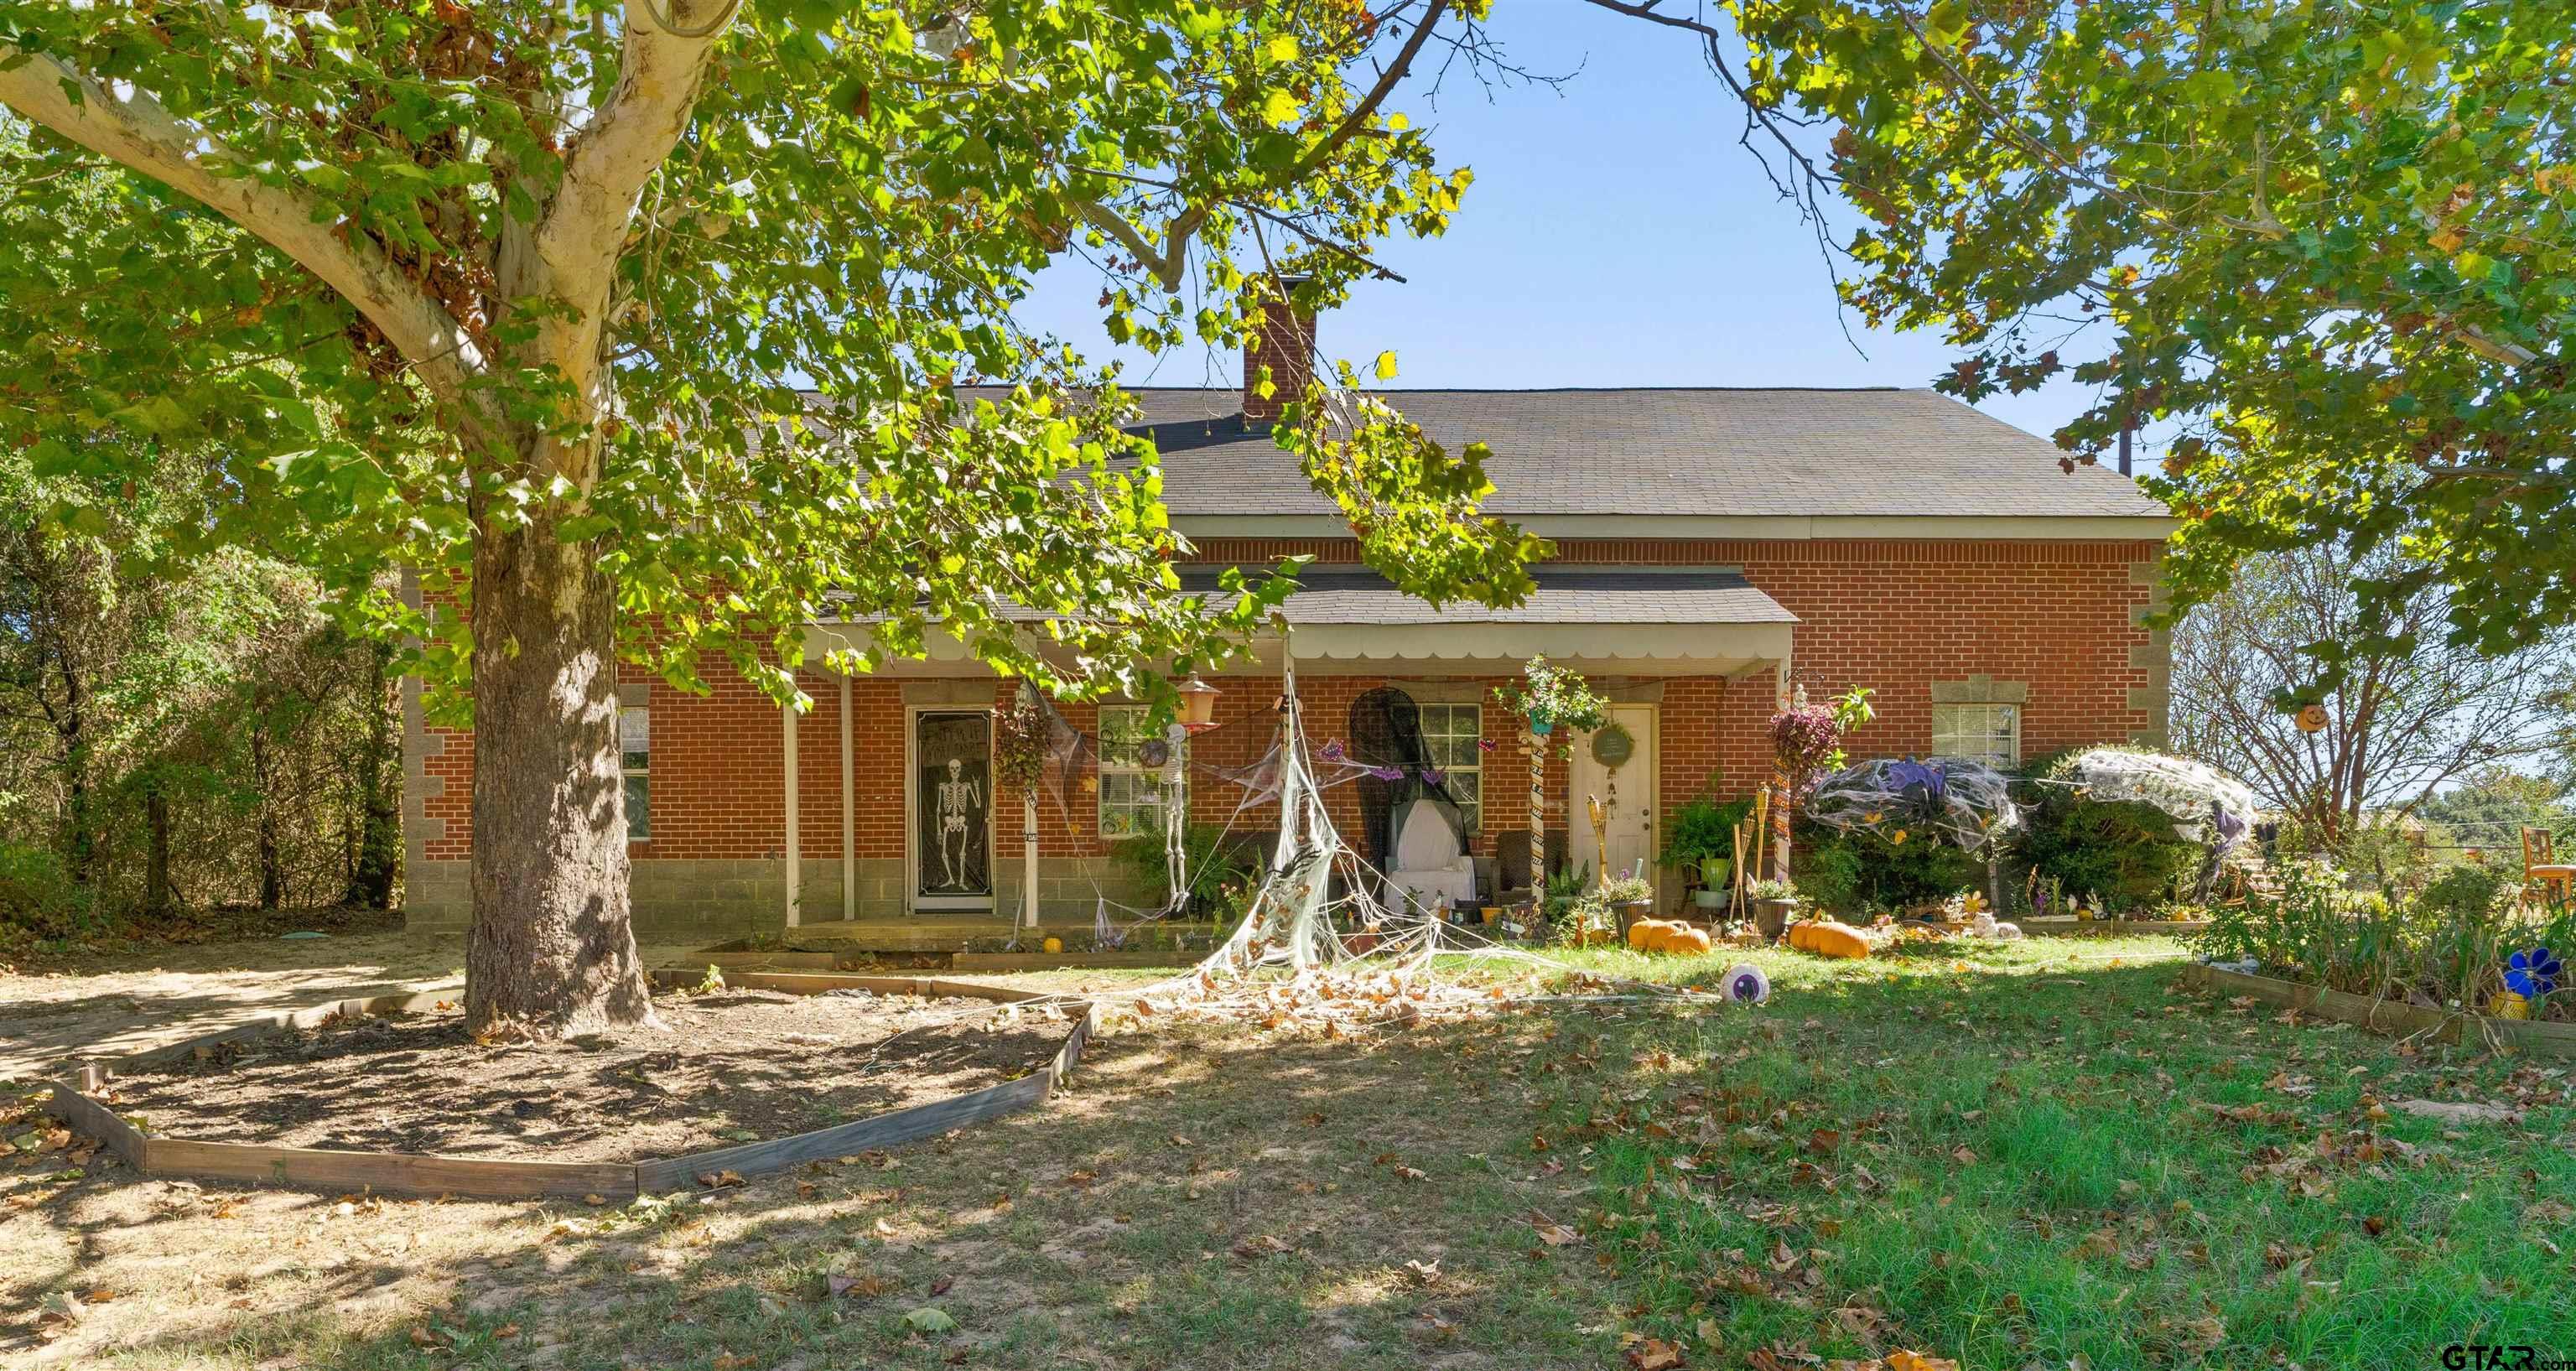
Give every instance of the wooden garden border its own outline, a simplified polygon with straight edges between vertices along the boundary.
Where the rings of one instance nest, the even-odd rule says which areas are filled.
[[[352,1190],[515,1199],[537,1196],[600,1196],[613,1202],[684,1188],[702,1173],[761,1174],[812,1160],[886,1148],[1037,1106],[1065,1082],[1098,1024],[1097,1007],[1084,1005],[1046,1069],[1017,1080],[805,1133],[671,1158],[624,1163],[546,1162],[313,1149],[198,1141],[147,1135],[95,1097],[115,1071],[159,1066],[217,1044],[317,1026],[332,1019],[434,1008],[463,994],[454,989],[347,1001],[277,1014],[113,1060],[80,1065],[77,1076],[54,1080],[51,1112],[77,1133],[90,1136],[142,1173],[253,1181],[331,1191]],[[957,996],[1010,1004],[1052,999],[1040,992],[929,978],[742,972],[728,977],[730,986],[810,995],[844,987],[892,995]],[[691,985],[698,974],[666,969],[652,975],[666,989]]]
[[[2186,978],[2211,989],[2247,995],[2305,1013],[2395,1036],[2419,1036],[2434,1042],[2519,1050],[2537,1055],[2576,1058],[2576,1024],[2509,1020],[2389,1001],[2273,978],[2196,964],[2186,968]]]
[[[703,975],[704,967],[714,965],[729,975],[738,970],[831,970],[859,966],[884,957],[946,958],[944,969],[962,973],[992,974],[1029,971],[1158,968],[1185,968],[1196,964],[1210,949],[1109,950],[1048,954],[1040,952],[955,952],[939,950],[872,952],[862,950],[826,951],[788,949],[773,951],[704,950],[671,960],[666,970]]]

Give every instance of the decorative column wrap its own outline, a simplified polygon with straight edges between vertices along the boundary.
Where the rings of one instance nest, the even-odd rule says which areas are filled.
[[[1544,858],[1545,846],[1544,823],[1544,739],[1533,730],[1525,735],[1529,756],[1530,876],[1533,911],[1544,911]]]

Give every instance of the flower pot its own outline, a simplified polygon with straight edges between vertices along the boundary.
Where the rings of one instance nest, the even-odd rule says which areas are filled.
[[[1692,891],[1692,902],[1695,907],[1702,909],[1723,909],[1727,903],[1727,890],[1721,887],[1703,887]]]
[[[1758,932],[1766,942],[1777,940],[1784,932],[1788,921],[1796,909],[1796,901],[1792,899],[1763,899],[1752,901],[1754,921]]]
[[[1653,914],[1653,900],[1643,900],[1621,903],[1615,907],[1617,941],[1624,942],[1632,925],[1638,921],[1651,918]]]
[[[1553,724],[1551,720],[1532,718],[1529,722],[1530,732],[1536,736],[1547,736],[1552,732]]]
[[[1490,906],[1482,906],[1480,912],[1482,924],[1491,925],[1497,923],[1501,912],[1500,907]]]

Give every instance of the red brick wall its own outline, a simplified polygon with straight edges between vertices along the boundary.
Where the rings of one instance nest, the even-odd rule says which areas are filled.
[[[2131,649],[2149,641],[2133,617],[2150,592],[2129,574],[2158,548],[2154,541],[1985,543],[1888,540],[1573,540],[1559,545],[1562,559],[1596,564],[1731,565],[1798,617],[1793,665],[1816,697],[1856,684],[1873,687],[1880,717],[1857,737],[1857,751],[1885,756],[1929,747],[1931,683],[1982,674],[2028,684],[2022,749],[2026,758],[2071,745],[2126,740],[2155,721],[2129,706],[2129,690],[2150,684],[2147,670],[2131,665]],[[764,858],[783,850],[782,731],[778,709],[719,662],[705,672],[713,694],[695,697],[652,682],[653,840],[631,848],[636,858]],[[1683,678],[1662,680],[1659,784],[1665,810],[1693,796],[1719,771],[1721,795],[1743,795],[1768,777],[1766,722],[1775,705],[1768,672],[1750,679]],[[858,857],[899,858],[904,854],[904,705],[901,681],[863,678],[852,683]],[[800,850],[814,860],[840,853],[839,692],[834,678],[811,671],[799,676],[815,707],[799,721]],[[1206,766],[1252,763],[1271,741],[1277,678],[1219,677],[1218,728],[1194,740],[1193,757]],[[1483,854],[1493,853],[1492,835],[1525,827],[1526,762],[1516,738],[1488,704]],[[431,860],[465,857],[472,766],[470,736],[438,729],[446,746],[426,767],[446,784],[426,809],[447,828],[428,848]],[[1307,728],[1315,746],[1346,733],[1350,702],[1383,678],[1312,675],[1302,680]],[[1356,554],[1349,540],[1208,539],[1198,545],[1201,558],[1260,565],[1295,551],[1346,561]],[[1070,823],[1051,800],[1039,805],[1042,855],[1097,855],[1095,796],[1071,795]],[[1233,786],[1203,776],[1193,789],[1193,818],[1223,824],[1239,795]],[[993,807],[999,861],[1019,860],[1019,795],[1002,792]],[[1549,762],[1550,829],[1565,828],[1566,763]],[[1336,822],[1357,830],[1357,789],[1347,785],[1327,795]],[[1233,820],[1246,832],[1275,827],[1275,806],[1264,805]],[[1097,709],[1077,702],[1062,707],[1074,726],[1092,732]],[[1013,686],[995,681],[990,698],[1005,703]]]

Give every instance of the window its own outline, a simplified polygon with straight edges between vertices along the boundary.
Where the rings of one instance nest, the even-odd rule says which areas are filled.
[[[1465,830],[1472,835],[1481,831],[1481,706],[1477,704],[1433,704],[1419,706],[1423,740],[1432,766],[1444,774],[1447,790],[1460,806]]]
[[[1100,785],[1098,800],[1099,833],[1106,838],[1162,834],[1166,822],[1163,791],[1162,733],[1151,726],[1151,711],[1144,706],[1116,705],[1101,707],[1099,727]]]
[[[1932,754],[1976,761],[2000,768],[2016,767],[2020,760],[2019,722],[2021,705],[2010,703],[1934,704]]]
[[[649,768],[650,746],[649,710],[644,707],[626,707],[619,710],[618,729],[628,839],[635,842],[649,841],[651,834],[649,795],[650,791]]]

